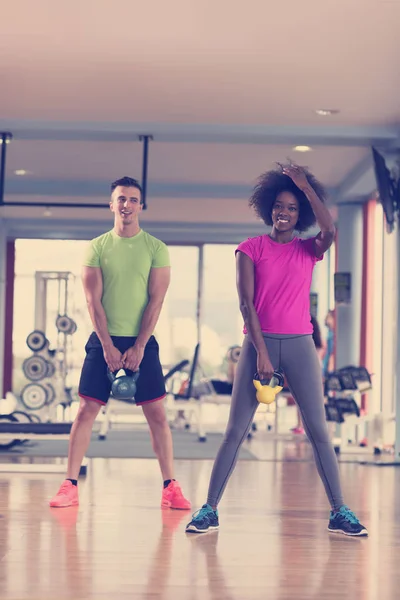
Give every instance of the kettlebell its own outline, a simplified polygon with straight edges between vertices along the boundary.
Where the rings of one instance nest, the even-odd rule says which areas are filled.
[[[139,370],[135,372],[127,370],[121,369],[114,373],[112,373],[108,368],[108,376],[112,384],[111,389],[112,396],[116,399],[120,400],[133,401],[135,396],[137,387],[136,383],[139,376]]]
[[[280,370],[276,370],[273,375],[270,381],[266,380],[260,380],[258,374],[254,374],[253,383],[257,391],[256,396],[258,402],[266,404],[271,404],[275,399],[277,394],[283,389],[284,383],[284,378],[283,374]]]

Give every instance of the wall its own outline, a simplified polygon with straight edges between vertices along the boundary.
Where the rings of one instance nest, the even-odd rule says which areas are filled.
[[[4,357],[4,342],[5,326],[4,328],[5,320],[5,302],[6,280],[6,248],[7,240],[6,229],[4,221],[0,217],[0,397],[3,397],[3,379]]]
[[[349,365],[359,365],[360,359],[361,313],[363,232],[363,212],[362,205],[341,205],[338,211],[338,242],[337,271],[342,272],[351,272],[351,300],[349,304],[336,304],[337,319],[336,324],[336,367],[340,368]]]

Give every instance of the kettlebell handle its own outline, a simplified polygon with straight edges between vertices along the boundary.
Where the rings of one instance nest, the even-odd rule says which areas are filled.
[[[278,381],[277,385],[283,386],[284,379],[282,371],[278,369],[279,370],[274,370],[274,372],[271,378],[269,379],[261,379],[257,371],[252,379],[260,381],[261,385],[265,386],[270,384],[273,378],[277,379]]]
[[[266,379],[261,379],[257,371],[254,375],[253,379],[257,381],[260,381],[261,385],[268,385],[268,384],[270,380]]]
[[[136,382],[139,376],[139,370],[138,370],[134,372],[128,369],[118,369],[117,371],[113,372],[108,368],[107,370],[108,376],[111,382],[113,382],[117,379],[120,378],[115,375],[120,371],[124,371],[125,376],[121,374],[120,377],[127,376],[132,377],[135,382]]]

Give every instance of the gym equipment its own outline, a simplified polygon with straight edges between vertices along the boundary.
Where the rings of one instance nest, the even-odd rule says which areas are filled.
[[[71,335],[76,332],[77,328],[75,321],[65,314],[66,315],[58,315],[56,319],[56,327],[58,332],[66,334]]]
[[[50,343],[42,329],[36,327],[27,337],[26,343],[29,349],[33,351],[33,355],[24,360],[22,366],[23,373],[27,380],[37,385],[28,385],[23,388],[20,399],[21,405],[31,411],[38,411],[54,402],[56,395],[54,387],[49,380],[56,376],[56,366],[55,361],[57,349],[49,349]],[[25,414],[25,418],[31,416],[23,411],[16,411],[20,416]],[[39,416],[34,419],[40,421]],[[55,384],[58,384],[57,378]]]
[[[47,372],[41,383],[48,394],[47,401],[40,418],[57,422],[59,418],[57,410],[58,405],[69,406],[73,400],[67,390],[70,386],[69,375],[74,366],[72,363],[74,354],[73,341],[73,335],[77,330],[77,325],[73,318],[75,314],[74,299],[75,275],[68,271],[35,271],[35,309],[34,330],[42,332],[44,336],[48,335],[51,340],[52,348],[44,348],[40,355],[47,361]],[[47,383],[53,387],[48,387]]]
[[[329,395],[330,392],[357,392],[364,393],[372,388],[372,383],[370,375],[365,367],[360,367],[348,366],[328,374],[325,381],[325,395]]]
[[[372,382],[371,377],[368,371],[365,367],[356,367],[352,366],[350,367],[346,367],[339,370],[339,374],[345,376],[350,375],[354,383],[355,387],[359,391],[363,393],[372,388]],[[347,380],[342,380],[345,388],[346,388],[345,381]]]
[[[353,414],[360,418],[360,410],[354,398],[350,397],[351,398],[337,398],[335,401],[336,405],[343,415],[348,414]]]
[[[8,435],[4,437],[0,437],[0,451],[8,450],[19,443],[19,440],[14,438]],[[0,414],[0,426],[4,424],[11,424],[18,423],[17,417],[12,414]]]
[[[29,415],[32,421],[32,422],[39,423],[41,422],[41,420],[39,416],[40,415],[35,414],[31,414]]]
[[[6,423],[0,423],[0,434],[6,433],[21,434],[37,434],[57,436],[60,435],[69,435],[72,427],[72,423],[25,423],[19,422],[16,416],[12,421],[17,424],[11,426]]]
[[[11,413],[11,417],[15,417],[17,419],[18,423],[34,423],[32,422],[40,423],[40,419],[37,415],[33,415],[29,413],[20,410],[16,410]],[[29,440],[25,439],[18,439],[13,441],[16,443],[13,445],[22,445],[24,444]]]
[[[180,372],[190,364],[189,360],[185,359],[173,366],[164,376],[164,382],[166,382],[170,380],[176,373]]]
[[[41,384],[45,389],[47,393],[47,396],[46,405],[48,405],[52,404],[56,396],[55,390],[53,386],[50,382],[45,381]]]
[[[0,423],[5,424],[6,434],[8,429],[7,424],[11,424],[11,428],[15,423],[21,423],[26,424],[33,423],[33,421],[40,422],[40,419],[35,415],[30,415],[30,414],[20,410],[16,410],[9,414],[4,414],[0,415]],[[0,443],[0,450],[7,450],[17,445],[22,445],[28,440],[24,439],[13,439],[9,440],[5,439],[5,443]],[[0,436],[0,440],[5,438]]]
[[[325,403],[325,410],[326,420],[329,422],[334,422],[340,424],[344,422],[344,418],[342,412],[335,402],[330,399],[329,399],[327,403]]]
[[[122,402],[111,397],[101,415],[101,423],[98,435],[98,440],[105,440],[109,429],[115,423],[119,423],[118,416],[124,416],[133,414],[133,406],[136,410],[135,402]],[[167,393],[167,399],[168,397],[168,382],[171,382],[170,389],[172,389],[174,380],[173,376],[179,373],[183,373],[185,369],[189,364],[189,360],[182,360],[171,368],[164,376],[164,381],[166,385]],[[185,408],[190,409],[190,401],[185,404]],[[199,405],[196,401],[195,405],[197,409]]]
[[[360,417],[360,410],[357,404],[353,398],[337,398],[339,399],[330,398],[325,405],[325,412],[327,421],[335,422],[340,424],[345,422],[345,415],[355,415],[356,417]]]
[[[284,386],[284,378],[283,374],[280,370],[276,370],[270,380],[260,380],[257,372],[254,376],[253,381],[254,386],[257,390],[256,395],[258,402],[265,404],[270,404],[275,401],[276,395],[281,392]]]
[[[48,392],[44,386],[38,383],[30,383],[23,388],[21,392],[21,401],[25,407],[29,410],[39,410],[47,404],[48,400]]]
[[[189,414],[189,418],[186,422],[190,425],[191,420],[194,415],[196,421],[198,438],[198,442],[206,442],[207,438],[203,423],[202,412],[203,396],[195,397],[194,393],[194,385],[196,373],[199,368],[200,345],[198,342],[195,347],[187,384],[184,388],[176,393],[170,389],[167,393],[167,410],[171,413],[177,413],[183,410],[185,414]],[[209,384],[208,387],[211,394],[214,393]]]
[[[43,331],[35,330],[29,334],[26,340],[27,345],[32,352],[40,352],[45,348],[48,343],[48,341]]]
[[[240,356],[241,350],[241,346],[237,345],[234,345],[229,348],[226,356],[227,368],[227,379],[232,385],[236,375],[236,372]]]
[[[132,371],[121,369],[117,372],[113,374],[108,368],[108,377],[112,384],[111,389],[111,393],[114,398],[118,400],[127,401],[134,403],[134,397],[136,393],[136,383],[139,376],[139,370],[133,373]],[[123,374],[121,376],[120,374],[122,370]]]
[[[30,414],[20,410],[13,411],[13,413],[10,413],[17,418],[18,422],[23,422],[28,423],[33,422],[32,416]]]
[[[325,411],[327,420],[338,423],[340,427],[340,437],[334,443],[335,451],[342,454],[347,453],[355,454],[376,453],[380,451],[380,414],[361,414],[361,396],[368,393],[372,388],[371,376],[364,366],[357,367],[349,365],[328,374],[325,380],[324,389],[326,398]],[[368,438],[368,446],[362,441]]]
[[[21,416],[20,410],[13,413],[5,415],[0,414],[0,451],[6,451],[17,445],[21,445],[27,441],[42,440],[46,439],[67,440],[69,439],[72,423],[54,423],[28,422],[16,417]],[[66,466],[65,461],[57,461],[53,463],[46,461],[42,463],[32,461],[17,463],[13,461],[0,463],[0,473],[8,472],[35,473],[65,473]],[[84,477],[87,473],[88,461],[86,456],[82,462],[79,475]],[[37,420],[35,415],[24,415],[32,420]],[[23,457],[23,449],[19,455]]]
[[[49,368],[50,370],[49,364],[43,356],[38,355],[34,355],[24,360],[22,367],[25,377],[30,381],[36,382],[41,380],[48,376]]]
[[[46,376],[47,378],[51,378],[54,377],[56,370],[55,364],[53,362],[49,361],[47,361],[47,371]]]
[[[237,345],[230,347],[228,351],[228,359],[234,363],[237,363],[239,360],[241,349],[241,347]]]

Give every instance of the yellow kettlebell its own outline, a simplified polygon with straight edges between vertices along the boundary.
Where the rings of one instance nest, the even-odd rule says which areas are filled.
[[[284,384],[284,377],[281,371],[277,370],[279,371],[275,371],[270,381],[264,380],[260,380],[258,374],[254,374],[253,383],[256,389],[256,397],[259,403],[270,404],[275,400],[277,394],[282,391]]]

